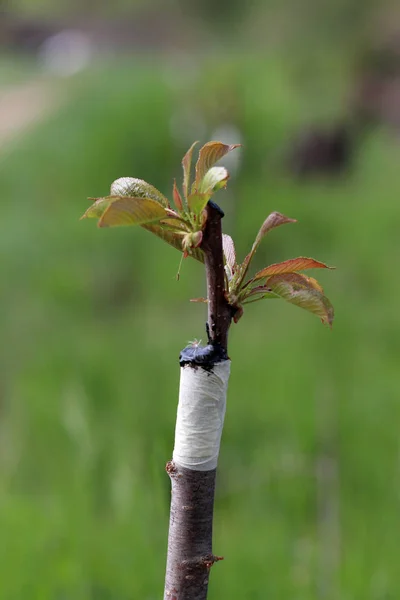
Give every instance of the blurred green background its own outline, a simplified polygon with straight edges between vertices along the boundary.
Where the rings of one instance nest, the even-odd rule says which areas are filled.
[[[246,254],[263,219],[275,209],[299,221],[271,233],[256,254],[256,268],[299,255],[312,256],[337,267],[337,271],[317,274],[337,312],[333,331],[322,327],[317,318],[283,302],[266,302],[249,306],[229,337],[232,372],[218,477],[213,550],[226,558],[212,570],[209,599],[392,600],[399,598],[400,464],[399,281],[396,274],[400,223],[399,62],[396,5],[355,2],[229,2],[112,3],[75,2],[62,9],[49,2],[20,1],[0,8],[0,179],[1,183],[0,252],[0,598],[6,600],[151,600],[162,597],[171,486],[163,468],[172,451],[179,379],[178,354],[190,339],[204,338],[205,308],[188,300],[205,294],[204,269],[188,258],[176,282],[180,254],[141,228],[97,229],[94,222],[78,220],[88,205],[86,197],[105,195],[117,176],[145,178],[170,197],[174,177],[181,178],[180,159],[194,139],[243,143],[232,164],[228,190],[215,196],[225,211],[224,230],[235,238],[239,258]],[[318,138],[325,147],[334,128],[346,129],[345,151],[321,162]],[[312,141],[314,158],[305,160],[304,138]]]

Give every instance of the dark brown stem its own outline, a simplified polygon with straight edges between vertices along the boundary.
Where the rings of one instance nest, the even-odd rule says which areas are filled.
[[[228,333],[232,318],[232,309],[226,299],[224,291],[225,285],[225,277],[223,257],[221,220],[223,214],[219,207],[210,201],[206,207],[207,215],[207,222],[203,237],[202,247],[205,257],[205,264],[207,283],[209,343],[214,344],[218,344],[227,351]]]
[[[207,600],[209,574],[211,566],[222,558],[212,555],[212,532],[216,470],[200,471],[185,468],[171,461],[167,465],[167,471],[171,479],[172,492],[164,600]],[[209,344],[227,351],[228,332],[232,317],[232,310],[225,297],[221,220],[224,214],[216,205],[210,202],[207,206],[207,219],[202,245],[205,256],[208,298],[208,324]]]
[[[171,479],[172,491],[168,552],[164,600],[206,600],[210,568],[214,562],[221,559],[212,555],[212,528],[215,482],[216,469],[209,471],[196,471],[178,466],[170,461],[167,465],[167,471]]]

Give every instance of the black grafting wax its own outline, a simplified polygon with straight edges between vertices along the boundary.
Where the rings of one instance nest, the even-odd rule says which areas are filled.
[[[208,203],[208,204],[216,210],[218,211],[222,218],[224,217],[224,213],[222,209],[213,201],[209,200]]]
[[[229,359],[226,350],[219,344],[209,344],[205,346],[195,345],[188,345],[180,352],[179,361],[181,367],[188,365],[192,366],[193,368],[202,367],[204,370],[211,371],[215,364]]]

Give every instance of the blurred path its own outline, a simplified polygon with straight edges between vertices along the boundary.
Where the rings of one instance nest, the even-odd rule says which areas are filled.
[[[25,132],[29,127],[48,114],[58,103],[58,94],[55,94],[53,86],[48,82],[44,80],[36,81],[10,86],[0,87],[0,154],[7,148],[7,144]]]

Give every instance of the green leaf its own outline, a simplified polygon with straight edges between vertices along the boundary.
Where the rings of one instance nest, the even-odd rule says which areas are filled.
[[[268,290],[267,286],[259,286],[253,289],[242,301],[242,304],[245,305],[264,299],[279,299],[279,296]]]
[[[203,193],[209,194],[211,196],[212,193],[226,186],[229,178],[229,173],[225,167],[211,167],[205,175],[201,181],[198,187],[198,192]]]
[[[123,177],[116,180],[111,184],[110,195],[115,196],[126,196],[138,198],[149,198],[159,203],[165,207],[169,207],[168,199],[156,188],[150,184],[140,179],[128,177]]]
[[[292,273],[288,274],[274,275],[268,279],[265,287],[267,292],[272,293],[285,300],[310,312],[320,317],[322,323],[327,324],[331,327],[334,317],[334,310],[332,305],[326,296],[321,291],[319,284],[313,279],[297,273]]]
[[[142,225],[143,228],[149,231],[154,234],[161,239],[181,252],[183,252],[182,242],[183,238],[182,233],[178,234],[176,231],[172,231],[168,228],[164,228],[163,226],[158,223],[153,223],[149,224]],[[199,248],[192,248],[189,255],[198,261],[204,264],[204,255],[203,251]]]
[[[101,218],[106,209],[119,197],[111,196],[101,198],[88,198],[94,201],[92,205],[88,208],[82,216],[81,219],[88,218],[97,218],[97,219]]]
[[[291,259],[278,263],[270,265],[256,273],[252,280],[255,281],[272,275],[293,273],[309,269],[319,268],[330,269],[334,267],[330,267],[323,263],[311,258],[301,257]]]
[[[240,144],[228,145],[215,141],[210,141],[203,146],[200,150],[195,170],[196,174],[195,179],[195,189],[197,190],[206,174],[213,165],[224,156],[236,148],[240,146]]]
[[[192,145],[187,152],[183,158],[182,163],[183,171],[184,175],[183,180],[183,190],[185,198],[187,198],[190,187],[190,174],[192,158],[193,151],[198,142],[196,140]]]
[[[189,195],[187,199],[188,203],[188,206],[191,211],[197,215],[199,215],[205,207],[210,197],[209,194],[198,193],[194,193]]]
[[[179,232],[183,233],[182,232],[186,233],[190,231],[186,223],[183,219],[171,217],[168,216],[167,218],[163,218],[160,222],[160,226],[161,225],[165,228]]]
[[[127,225],[139,225],[156,221],[166,217],[166,211],[158,202],[152,199],[148,198],[120,197],[114,197],[113,200],[104,211],[98,222],[98,227],[103,227]]]

